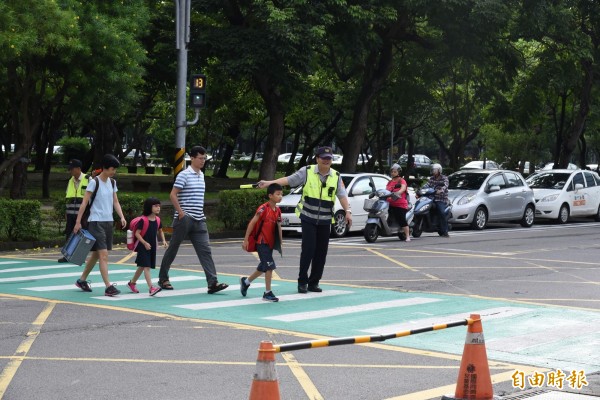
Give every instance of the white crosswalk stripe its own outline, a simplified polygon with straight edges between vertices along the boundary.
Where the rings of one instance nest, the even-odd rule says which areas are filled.
[[[155,295],[156,298],[160,297],[162,298],[188,295],[207,294],[207,288],[205,287],[175,290],[163,290]],[[135,293],[120,295],[112,297],[103,296],[93,297],[93,298],[101,300],[111,301],[111,302],[127,300],[142,300],[151,298],[145,289],[140,291],[140,293],[136,294]],[[239,287],[229,287],[222,291],[230,291],[239,290]],[[252,287],[264,288],[265,284],[253,284]],[[174,279],[170,279],[171,283],[175,281]]]
[[[452,322],[467,318],[472,314],[479,314],[484,322],[487,321],[500,318],[506,318],[534,311],[534,309],[513,307],[498,307],[496,308],[486,309],[468,312],[449,315],[445,315],[442,322],[439,316],[430,318],[416,319],[408,322],[375,327],[363,330],[361,331],[364,332],[374,334],[386,334],[430,326],[444,322]]]
[[[66,285],[45,286],[31,287],[25,287],[20,289],[39,292],[67,290],[73,289],[74,285],[73,283]],[[170,278],[170,281],[173,282],[196,281],[205,280],[205,278],[201,276],[182,276]],[[123,281],[112,282],[117,285],[122,285],[127,288],[128,279]],[[141,281],[138,281],[138,285],[143,282],[142,286],[146,288],[145,280]],[[109,276],[112,272],[114,271],[109,271]],[[130,272],[134,275],[132,269]]]
[[[30,267],[14,268],[4,269],[0,270],[0,273],[14,272],[29,271],[50,270],[55,269],[78,268],[78,266],[74,265],[59,265],[53,264],[55,265],[40,266]]]
[[[0,278],[0,283],[14,282],[23,281],[34,281],[44,279],[66,278],[71,277],[77,277],[81,276],[81,272],[77,272],[69,273],[62,273],[42,275],[28,276],[23,276],[7,278]],[[110,270],[108,275],[117,274],[123,274],[127,273],[132,274],[134,270],[130,269],[125,269],[123,270]],[[100,275],[100,271],[94,271],[89,274],[92,275]]]
[[[25,263],[25,261],[19,261],[16,260],[12,261],[0,261],[0,265],[14,264],[18,264]]]
[[[203,310],[219,308],[233,307],[267,303],[261,297],[226,301],[205,303],[189,304],[177,305],[173,307],[195,310]],[[354,293],[352,291],[336,290],[328,290],[321,293],[283,295],[277,297],[282,301],[288,301],[307,300]],[[238,286],[235,290],[239,290]],[[254,283],[252,287],[254,287]]]
[[[336,316],[362,312],[371,311],[389,308],[402,307],[424,304],[442,301],[438,299],[414,297],[414,298],[404,299],[380,302],[362,304],[351,306],[339,307],[315,311],[296,313],[287,314],[269,317],[263,319],[292,322],[322,318],[326,318]]]

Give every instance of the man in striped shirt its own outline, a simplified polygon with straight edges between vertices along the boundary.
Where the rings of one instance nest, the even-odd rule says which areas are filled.
[[[204,209],[204,202],[205,184],[204,175],[201,170],[204,166],[206,159],[206,150],[200,146],[194,146],[190,151],[191,163],[189,167],[178,174],[170,194],[170,198],[175,211],[173,223],[173,233],[169,245],[162,259],[158,284],[163,289],[172,291],[173,287],[169,281],[169,269],[177,254],[180,245],[187,236],[191,240],[206,277],[209,294],[215,293],[228,287],[228,285],[218,282],[216,270],[212,256]]]

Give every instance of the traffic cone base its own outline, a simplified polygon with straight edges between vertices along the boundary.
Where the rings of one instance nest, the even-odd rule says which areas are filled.
[[[473,324],[469,325],[465,343],[454,396],[443,396],[442,399],[449,400],[491,400],[494,398],[484,338],[480,315],[472,314],[469,318],[475,321]]]
[[[278,379],[275,366],[275,350],[271,341],[262,341],[260,345],[258,352],[256,371],[253,378],[249,400],[280,400],[280,395],[279,390]]]

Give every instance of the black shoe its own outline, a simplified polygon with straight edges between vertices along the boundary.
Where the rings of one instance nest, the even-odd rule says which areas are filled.
[[[77,287],[86,292],[92,292],[92,290],[89,284],[92,282],[88,281],[85,281],[78,279],[77,280],[75,284]]]
[[[308,291],[313,292],[318,292],[318,293],[322,292],[322,289],[317,285],[309,285],[307,289]]]
[[[58,263],[65,263],[69,261],[64,257],[61,257],[63,258],[58,259]]]
[[[112,284],[105,289],[105,296],[109,296],[110,297],[118,295],[121,293],[115,286],[115,284]]]
[[[250,286],[245,283],[246,277],[241,277],[240,280],[240,291],[242,295],[243,296],[245,297],[247,293],[247,291]]]
[[[448,238],[450,237],[448,233],[447,233],[440,234],[441,237]]]
[[[308,289],[308,285],[306,284],[299,284],[298,287],[298,293],[307,293]]]

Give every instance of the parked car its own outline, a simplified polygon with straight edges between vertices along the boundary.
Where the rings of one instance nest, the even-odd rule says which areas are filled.
[[[554,166],[554,163],[547,163],[540,169],[543,170],[552,170]],[[577,165],[573,164],[574,163],[569,163],[567,169],[571,170],[575,170],[578,169]]]
[[[262,161],[263,154],[262,152],[258,152],[255,154],[255,158],[254,161]],[[252,156],[251,152],[250,154],[240,157],[239,160],[251,161]]]
[[[452,215],[449,222],[453,224],[470,224],[472,228],[480,230],[485,228],[489,222],[508,222],[513,221],[518,222],[524,227],[530,227],[534,224],[535,212],[535,201],[533,191],[526,183],[522,176],[517,172],[505,170],[472,169],[474,170],[461,170],[449,175],[449,199],[452,205]]]
[[[432,163],[431,159],[425,155],[421,154],[417,154],[413,155],[414,161],[412,165],[408,166],[408,154],[403,154],[398,160],[398,164],[405,170],[411,170],[420,175],[430,175],[430,171]]]
[[[281,162],[288,163],[291,157],[292,153],[283,153],[278,156],[278,162]],[[298,162],[301,159],[302,155],[303,154],[296,154],[295,159],[294,157],[294,162]]]
[[[350,231],[359,231],[365,228],[368,213],[363,208],[364,202],[372,191],[370,183],[374,185],[376,189],[385,189],[390,178],[384,175],[369,173],[363,173],[359,174],[341,174],[342,181],[346,188],[352,213],[352,217],[353,221],[350,230],[345,223],[345,214],[341,205],[336,198],[334,209],[334,225],[332,229],[332,237],[343,237]],[[302,186],[299,186],[286,195],[278,205],[282,213],[282,230],[289,232],[301,232],[301,223],[299,218],[295,213],[296,207],[301,198]]]
[[[526,182],[533,189],[536,202],[536,218],[555,219],[559,223],[566,223],[571,216],[582,217],[594,217],[596,221],[600,221],[600,177],[596,172],[566,169],[541,171],[528,177]]]
[[[477,169],[483,169],[484,167],[484,161],[482,160],[474,160],[460,167],[460,170]],[[490,160],[486,160],[485,163],[485,169],[488,170],[496,170],[500,169],[499,165],[494,161]]]

